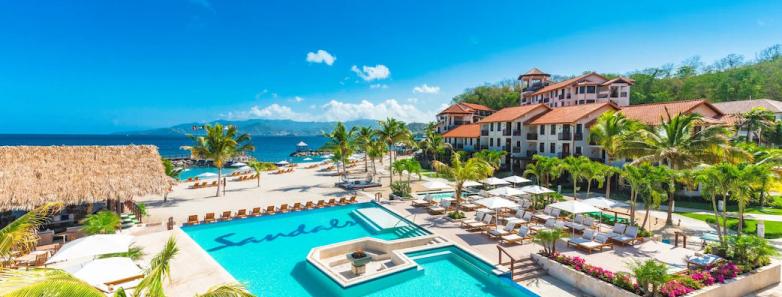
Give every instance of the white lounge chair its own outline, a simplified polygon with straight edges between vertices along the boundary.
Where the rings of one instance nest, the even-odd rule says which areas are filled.
[[[488,214],[484,216],[482,221],[480,222],[469,224],[465,224],[467,225],[467,229],[468,231],[481,230],[488,228],[492,226],[493,216],[489,214]]]
[[[575,246],[581,243],[589,242],[593,240],[594,239],[595,231],[593,230],[585,230],[582,234],[581,236],[570,238],[567,243],[568,246]]]
[[[594,219],[590,217],[584,217],[581,224],[579,225],[575,225],[571,228],[577,231],[584,231],[582,230],[593,228],[594,224]]]
[[[488,230],[487,233],[489,236],[494,238],[509,234],[514,230],[515,224],[511,222],[508,222],[505,226],[501,227],[500,226],[496,226],[496,228]]]
[[[419,199],[413,200],[411,205],[415,207],[428,206],[430,206],[431,205],[433,201],[431,197],[431,195],[427,194],[421,199]]]
[[[606,247],[613,249],[613,245],[611,244],[607,235],[603,234],[599,234],[595,236],[594,240],[587,242],[577,244],[577,248],[578,247],[585,249],[590,253],[596,250],[601,251]]]
[[[428,212],[431,214],[443,214],[450,206],[451,201],[449,200],[442,200],[439,205],[437,205],[429,207]]]
[[[484,216],[488,214],[486,213],[480,212],[476,212],[474,218],[470,219],[466,219],[462,221],[461,222],[461,226],[464,226],[468,224],[472,224],[476,223],[481,222]]]
[[[575,226],[580,226],[584,218],[583,215],[579,214],[577,214],[574,219],[573,221],[569,221],[565,223],[565,226],[571,229],[575,230]]]
[[[509,222],[513,222],[517,225],[522,224],[527,224],[531,222],[532,220],[533,212],[527,212],[529,211],[521,213],[517,212],[516,216],[512,217],[508,219]]]
[[[519,228],[518,232],[505,235],[500,237],[500,241],[506,244],[513,243],[524,243],[524,240],[528,239],[532,242],[532,236],[531,236],[529,227],[523,226]]]
[[[625,231],[624,234],[616,236],[611,236],[610,238],[615,241],[622,244],[626,245],[630,245],[634,243],[637,239],[637,237],[639,229],[637,226],[627,226]]]
[[[561,210],[559,209],[550,209],[548,213],[545,213],[545,209],[544,208],[544,213],[540,214],[536,214],[535,217],[541,220],[547,220],[553,218],[555,219],[559,217]]]
[[[619,237],[623,236],[625,231],[627,227],[627,225],[619,223],[616,223],[613,228],[612,231],[607,234],[608,237],[611,238],[615,237]]]

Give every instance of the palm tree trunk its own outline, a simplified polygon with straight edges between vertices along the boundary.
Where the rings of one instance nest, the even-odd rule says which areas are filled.
[[[645,227],[648,220],[650,211],[650,207],[649,203],[645,203],[644,207],[645,209],[645,214],[643,222],[641,226],[642,229],[646,229],[646,227]]]
[[[365,149],[365,154],[364,158],[365,164],[365,172],[368,172],[368,157]]]
[[[723,236],[721,231],[721,227],[719,221],[719,217],[716,202],[716,195],[712,195],[711,200],[715,219],[715,223],[720,244],[720,246],[724,248],[725,247],[725,243],[723,239]]]
[[[742,234],[744,222],[744,206],[742,202],[739,202],[739,221],[737,231],[738,232],[737,236],[740,237]]]
[[[668,206],[667,212],[666,225],[673,225],[672,215],[674,207],[674,195],[673,193],[669,193]]]
[[[723,210],[721,214],[722,219],[724,236],[728,236],[727,220],[726,216],[727,208],[727,195],[726,193],[723,197]]]
[[[222,167],[218,167],[218,173],[217,186],[217,190],[216,197],[220,197],[222,185]]]
[[[609,175],[606,180],[606,186],[605,197],[608,199],[610,199],[611,183],[612,177],[613,176]]]
[[[634,189],[631,189],[630,204],[630,223],[635,223],[636,202],[637,195]]]
[[[393,158],[392,151],[389,145],[389,171],[390,175],[389,175],[391,185],[393,182],[393,167],[392,169],[393,163]]]
[[[585,198],[587,199],[589,198],[589,194],[591,190],[591,188],[592,180],[588,180],[587,190]]]
[[[257,187],[260,187],[260,180],[261,180],[260,176],[260,172],[258,172],[257,175]]]
[[[747,126],[747,137],[746,141],[748,142],[752,142],[751,137],[751,132],[752,134],[751,130],[752,126],[751,123],[748,123]]]

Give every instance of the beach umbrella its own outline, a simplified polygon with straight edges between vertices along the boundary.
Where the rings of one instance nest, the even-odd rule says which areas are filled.
[[[231,167],[240,167],[247,166],[247,164],[242,162],[236,162],[231,164]]]
[[[238,167],[237,171],[246,171],[251,170],[254,168],[247,166],[243,166],[239,168]]]
[[[575,200],[569,200],[567,201],[559,202],[547,205],[552,208],[556,208],[573,214],[581,213],[585,213],[600,212],[601,210],[591,205]]]
[[[218,174],[210,172],[204,172],[206,173],[202,173],[198,175],[196,176],[201,179],[214,178],[218,176]]]
[[[91,257],[99,255],[115,253],[127,252],[129,247],[133,241],[133,237],[128,235],[116,234],[98,234],[74,240],[63,245],[58,252],[51,257],[46,263],[52,263],[87,257]]]
[[[284,166],[290,164],[288,161],[284,160],[280,161],[274,164],[280,166]]]
[[[514,208],[519,205],[514,202],[509,200],[501,197],[488,197],[490,198],[485,198],[475,201],[474,203],[482,205],[489,209],[510,208]]]
[[[463,183],[463,187],[472,187],[481,186],[482,184],[475,181],[469,180],[468,180]]]
[[[528,185],[530,186],[525,186],[519,189],[520,190],[527,193],[535,195],[545,194],[550,193],[554,193],[554,191],[544,187],[536,185]]]
[[[502,179],[511,183],[516,184],[522,183],[531,182],[531,180],[521,177],[513,175]]]
[[[504,180],[495,177],[491,177],[480,181],[484,184],[493,186],[502,185],[506,185],[510,184],[510,183]]]
[[[628,207],[628,204],[626,203],[614,200],[608,199],[604,197],[594,197],[596,198],[591,198],[581,201],[582,202],[591,205],[595,207],[607,209],[611,208],[620,207]]]
[[[527,193],[516,188],[509,187],[505,186],[507,187],[502,187],[498,188],[488,191],[488,193],[492,195],[507,196],[516,196],[521,195]]]
[[[446,189],[451,187],[445,183],[438,181],[431,181],[423,184],[424,187],[428,189]]]
[[[110,258],[98,259],[88,262],[72,275],[94,286],[104,286],[105,283],[131,278],[144,275],[144,271],[137,266],[130,258],[124,257],[112,257]]]

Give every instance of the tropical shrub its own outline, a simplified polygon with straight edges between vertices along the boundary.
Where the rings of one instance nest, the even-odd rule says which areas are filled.
[[[611,271],[595,266],[587,264],[584,259],[577,256],[572,257],[555,253],[548,258],[570,267],[577,271],[581,272],[626,290],[637,294],[641,292],[639,287],[628,273],[622,272],[615,273]]]
[[[83,227],[83,231],[87,234],[93,235],[94,234],[108,234],[115,233],[120,224],[120,217],[117,213],[110,211],[106,210],[102,210],[97,213],[90,215],[85,219]]]
[[[407,198],[412,197],[411,194],[412,191],[409,183],[402,181],[396,181],[391,184],[391,186],[392,194],[399,197],[403,197]]]
[[[635,277],[638,284],[642,291],[649,295],[653,296],[657,294],[659,288],[668,280],[669,276],[668,276],[666,264],[652,259],[649,259],[643,262],[639,261],[632,262],[630,266],[632,272]]]
[[[771,256],[777,255],[776,249],[768,243],[766,239],[757,236],[749,235],[750,236],[732,237],[729,241],[729,247],[733,249],[733,256],[732,260],[739,265],[743,267],[744,270],[750,270],[770,264]]]
[[[458,211],[453,211],[447,214],[449,218],[456,220],[465,218],[466,216],[464,212]]]
[[[695,290],[695,289],[683,284],[680,280],[675,279],[665,282],[660,289],[660,291],[664,296],[671,297],[676,297],[685,295]]]
[[[560,229],[546,229],[538,232],[534,235],[534,240],[538,243],[544,247],[541,253],[546,256],[555,255],[556,251],[556,242],[561,238],[563,233]]]

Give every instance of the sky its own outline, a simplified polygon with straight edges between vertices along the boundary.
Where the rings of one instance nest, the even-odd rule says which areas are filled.
[[[734,52],[751,59],[762,49],[782,42],[782,1],[621,1],[617,2],[593,1],[446,1],[240,1],[194,0],[113,1],[105,0],[63,1],[0,1],[0,133],[47,133],[96,134],[166,127],[181,123],[259,118],[323,121],[394,117],[406,121],[430,121],[457,93],[484,83],[512,79],[534,66],[552,74],[569,75],[590,71],[620,73],[682,61],[697,54],[706,64]]]

